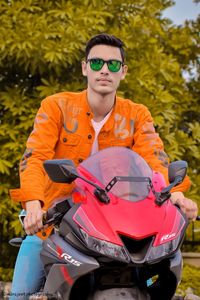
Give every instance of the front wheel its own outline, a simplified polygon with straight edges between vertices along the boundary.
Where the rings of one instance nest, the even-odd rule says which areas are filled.
[[[115,288],[104,290],[98,290],[93,293],[88,299],[89,300],[114,300],[112,299],[119,300],[150,300],[150,296],[145,292],[143,292],[136,287],[132,288]]]

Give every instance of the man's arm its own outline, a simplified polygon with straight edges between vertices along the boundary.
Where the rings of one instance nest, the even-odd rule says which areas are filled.
[[[149,111],[145,106],[141,105],[135,120],[135,125],[134,144],[132,149],[142,156],[147,162],[153,170],[158,171],[164,175],[166,183],[169,184],[168,179],[168,171],[169,159],[167,155],[164,151],[164,147],[162,142],[159,136],[156,132],[153,124],[153,120]],[[178,204],[185,213],[190,220],[194,220],[196,218],[198,211],[197,204],[184,196],[183,192],[187,190],[190,186],[190,179],[186,176],[184,180],[181,184],[177,186],[172,189],[172,197],[171,199],[174,204]]]
[[[60,128],[62,123],[61,118],[61,112],[56,102],[48,99],[43,100],[36,116],[34,124],[34,128],[27,141],[26,146],[26,150],[20,162],[20,180],[21,188],[19,189],[9,191],[13,200],[21,202],[23,206],[26,210],[27,214],[24,220],[24,227],[27,234],[34,234],[43,227],[42,220],[42,216],[44,212],[42,209],[45,200],[44,195],[45,172],[43,166],[43,162],[48,159],[52,159],[55,153],[54,149],[58,139]]]
[[[195,221],[196,218],[198,213],[198,208],[196,203],[190,199],[186,198],[182,192],[173,192],[171,195],[171,199],[172,203],[177,204],[186,215],[190,221]]]
[[[43,228],[43,225],[42,220],[44,212],[41,207],[41,204],[39,200],[31,200],[33,201],[28,201],[25,203],[26,209],[26,216],[24,219],[24,229],[28,235],[32,235],[36,233]]]

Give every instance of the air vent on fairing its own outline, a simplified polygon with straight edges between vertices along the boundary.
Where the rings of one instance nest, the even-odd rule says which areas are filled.
[[[138,262],[142,263],[144,260],[148,250],[153,241],[154,236],[149,237],[139,240],[133,239],[129,237],[124,235],[120,235],[120,237],[125,246],[129,253],[131,257],[133,262],[140,263]]]

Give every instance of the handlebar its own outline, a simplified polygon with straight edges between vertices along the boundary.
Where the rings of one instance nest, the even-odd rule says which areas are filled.
[[[59,224],[66,212],[70,209],[72,205],[70,204],[71,202],[71,198],[70,198],[58,203],[53,207],[49,209],[48,210],[44,216],[43,221],[43,225],[55,225]],[[25,233],[22,237],[14,238],[9,241],[9,243],[10,245],[19,247],[24,239],[26,238],[27,234]],[[22,224],[23,227],[23,222],[26,214],[24,213],[19,216],[20,221]],[[200,221],[200,215],[198,215],[195,221]]]

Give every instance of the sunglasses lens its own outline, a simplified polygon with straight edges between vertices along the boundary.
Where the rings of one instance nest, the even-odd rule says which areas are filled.
[[[104,61],[101,59],[91,59],[90,62],[90,66],[93,71],[97,71],[101,70],[102,66],[103,68]]]
[[[108,63],[108,69],[112,72],[118,72],[120,70],[122,63],[120,61],[116,60],[110,60]]]
[[[102,68],[104,64],[104,63],[108,63],[107,64],[109,71],[114,72],[118,72],[120,70],[122,63],[121,61],[116,60],[112,60],[104,61],[103,59],[97,58],[93,58],[88,60],[90,64],[90,66],[93,71],[100,71]]]

